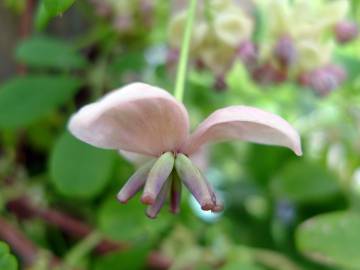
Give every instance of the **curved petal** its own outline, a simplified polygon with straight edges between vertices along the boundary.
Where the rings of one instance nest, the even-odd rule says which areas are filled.
[[[131,163],[137,167],[139,167],[143,165],[152,159],[153,159],[153,156],[150,156],[136,153],[123,150],[119,150],[118,153],[118,154]]]
[[[69,124],[69,128],[73,135],[83,141],[97,147],[111,149],[119,149],[151,156],[157,156],[166,151],[174,151],[187,139],[189,122],[187,112],[183,104],[178,102],[174,97],[164,90],[142,83],[133,83],[110,93],[100,100],[84,107],[72,117]]]
[[[300,138],[298,133],[290,124],[280,117],[271,113],[253,107],[241,106],[233,106],[218,110],[211,114],[207,119],[202,122],[198,128],[190,137],[188,141],[182,149],[183,152],[190,155],[197,151],[203,145],[210,142],[227,141],[225,140],[236,139],[264,144],[284,146],[290,148],[298,155],[302,155]]]

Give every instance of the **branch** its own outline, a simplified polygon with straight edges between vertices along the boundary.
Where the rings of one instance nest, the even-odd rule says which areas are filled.
[[[33,204],[29,198],[25,197],[21,197],[11,201],[7,205],[8,209],[14,213],[20,218],[24,219],[35,218],[39,218],[47,223],[57,227],[69,235],[78,239],[83,238],[94,232],[93,228],[87,224],[61,211],[53,209],[42,208]],[[114,251],[124,250],[130,248],[129,244],[116,242],[108,239],[104,239],[95,247],[95,252],[101,255]],[[148,257],[148,266],[154,269],[167,269],[171,266],[171,261],[160,253],[153,250]]]
[[[0,217],[0,238],[7,242],[15,252],[22,260],[25,265],[29,267],[33,266],[36,262],[38,258],[39,252],[40,254],[40,249],[30,240],[19,230],[15,227],[6,221],[4,218]],[[59,259],[54,256],[53,255],[51,259],[51,263],[53,266],[61,264],[60,263]]]

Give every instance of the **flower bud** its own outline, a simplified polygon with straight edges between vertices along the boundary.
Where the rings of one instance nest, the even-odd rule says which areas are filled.
[[[141,200],[144,204],[148,204],[151,205],[155,203],[156,198],[165,182],[171,173],[173,169],[174,165],[174,155],[170,152],[166,152],[158,158],[149,172],[148,177],[146,182]]]
[[[221,76],[216,76],[215,79],[214,86],[213,86],[216,91],[218,92],[222,92],[226,90],[227,88],[227,86],[224,75],[219,75]]]
[[[344,44],[353,40],[358,36],[358,27],[356,23],[352,21],[341,21],[336,24],[334,30],[336,36],[336,40],[341,44]]]
[[[297,54],[292,38],[288,36],[282,36],[278,41],[275,46],[274,51],[274,57],[277,59],[281,66],[286,67],[293,65],[296,60],[297,56]]]
[[[193,195],[200,205],[203,210],[210,210],[214,208],[215,204],[213,200],[213,192],[209,189],[209,185],[206,180],[201,173],[198,168],[195,167],[190,159],[183,154],[178,154],[175,161],[175,167],[178,175],[185,185]]]
[[[241,61],[245,64],[247,68],[251,70],[254,69],[257,63],[258,59],[258,50],[255,44],[251,41],[243,41],[237,50],[236,53],[237,57],[239,57]]]
[[[287,75],[285,71],[282,71],[273,65],[269,63],[266,63],[259,67],[254,70],[252,74],[253,79],[258,83],[264,85],[268,85],[275,84],[283,82],[287,79]]]
[[[346,78],[346,72],[343,67],[335,64],[330,64],[326,66],[309,72],[302,73],[299,77],[299,81],[298,79],[300,85],[309,87],[313,89],[317,93],[322,96],[329,94],[332,90],[336,89]]]

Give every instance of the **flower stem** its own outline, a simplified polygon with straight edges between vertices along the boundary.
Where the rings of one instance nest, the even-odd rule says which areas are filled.
[[[184,92],[185,81],[186,75],[186,71],[189,53],[190,44],[193,24],[195,15],[197,0],[189,0],[190,4],[188,10],[186,26],[184,33],[178,65],[174,95],[177,100],[182,101]]]

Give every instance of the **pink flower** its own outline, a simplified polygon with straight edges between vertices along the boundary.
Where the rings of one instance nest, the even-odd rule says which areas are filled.
[[[147,216],[156,217],[169,193],[171,210],[176,213],[179,209],[181,193],[181,183],[184,183],[200,204],[203,210],[220,211],[222,207],[211,187],[199,169],[194,165],[192,158],[205,144],[235,139],[265,144],[284,146],[290,148],[298,155],[302,155],[299,134],[285,120],[273,114],[255,108],[244,106],[232,106],[215,111],[207,118],[199,126],[190,136],[189,131],[189,118],[186,107],[165,90],[142,83],[133,83],[108,94],[100,100],[84,107],[72,117],[69,123],[69,128],[73,135],[84,142],[100,148],[122,150],[148,157],[148,161],[138,169],[119,192],[118,199],[122,202],[126,202],[143,187],[142,202],[148,205]]]

